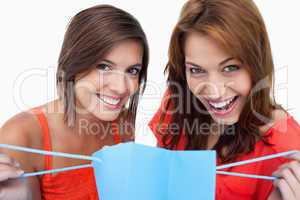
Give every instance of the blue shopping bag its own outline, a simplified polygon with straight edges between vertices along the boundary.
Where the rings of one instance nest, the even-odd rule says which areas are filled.
[[[131,143],[121,144],[99,150],[92,156],[101,159],[104,163],[93,162],[94,169],[98,192],[103,200],[119,200],[123,199],[138,200],[142,199],[145,200],[197,200],[202,199],[209,200],[213,200],[215,195],[216,156],[214,151],[173,151]]]
[[[268,180],[275,180],[277,177],[222,171],[223,169],[236,166],[252,163],[289,155],[299,152],[295,150],[273,154],[247,160],[216,166],[216,155],[215,151],[202,150],[188,151],[173,151],[155,147],[151,147],[131,142],[116,145],[104,148],[96,152],[91,156],[80,155],[57,152],[46,151],[23,147],[5,144],[0,144],[0,148],[5,148],[33,153],[78,159],[91,160],[91,164],[63,168],[36,172],[26,173],[22,175],[23,178],[50,173],[54,173],[87,167],[93,167],[98,193],[101,200],[178,200],[194,200],[198,199],[213,200],[215,197],[215,186],[216,174],[236,176]]]
[[[76,166],[44,171],[29,173],[25,173],[22,177],[27,177],[49,173],[53,173],[86,167],[93,167],[95,176],[98,193],[101,200],[187,200],[185,199],[194,200],[198,199],[213,200],[215,195],[216,156],[214,151],[172,151],[160,148],[147,146],[130,142],[128,143],[122,143],[114,146],[106,147],[96,152],[91,156],[87,156],[45,151],[4,144],[0,144],[0,147],[40,154],[66,157],[71,158],[83,159],[92,161],[91,165]]]

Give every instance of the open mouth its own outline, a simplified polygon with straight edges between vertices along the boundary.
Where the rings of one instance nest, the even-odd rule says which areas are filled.
[[[119,108],[121,106],[122,98],[112,98],[108,96],[102,95],[98,93],[96,94],[98,98],[100,101],[108,106],[115,108]]]
[[[235,96],[233,97],[223,101],[215,102],[216,101],[211,101],[207,100],[208,104],[209,104],[210,110],[217,114],[222,115],[224,115],[230,113],[234,108],[236,104],[239,97],[240,96]]]

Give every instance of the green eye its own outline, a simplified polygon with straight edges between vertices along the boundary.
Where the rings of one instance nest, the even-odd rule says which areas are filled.
[[[225,72],[231,72],[236,71],[240,69],[240,67],[236,65],[228,65],[230,66],[226,66],[223,70]]]
[[[110,66],[106,64],[102,63],[102,64],[97,65],[97,69],[104,71],[109,71],[110,70]]]

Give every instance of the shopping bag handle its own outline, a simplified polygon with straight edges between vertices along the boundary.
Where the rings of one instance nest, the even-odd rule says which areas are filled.
[[[272,176],[268,176],[248,174],[242,173],[230,172],[222,171],[222,169],[248,164],[265,160],[291,155],[300,152],[296,150],[291,150],[293,151],[288,151],[275,154],[273,154],[252,159],[236,162],[228,164],[222,165],[216,167],[216,174],[225,175],[237,176],[241,177],[261,179],[268,180],[275,180],[279,177]],[[18,146],[6,144],[0,144],[0,148],[5,148],[13,150],[39,154],[46,155],[71,158],[76,159],[87,160],[92,161],[98,163],[102,163],[103,161],[101,159],[96,157],[77,154],[73,154],[57,152],[41,150]],[[91,164],[83,164],[85,165],[80,165],[62,168],[49,170],[45,170],[36,172],[32,172],[23,174],[21,177],[27,177],[46,174],[59,172],[71,170],[84,168],[93,167],[93,165]]]
[[[78,169],[93,167],[93,165],[91,164],[83,164],[85,165],[80,165],[68,167],[61,168],[49,170],[45,170],[36,172],[31,172],[22,174],[20,177],[24,177],[25,178],[39,175],[43,175],[48,174],[61,172],[66,171]]]
[[[249,174],[232,172],[220,171],[221,170],[227,168],[243,165],[261,161],[267,160],[275,158],[280,157],[291,155],[300,152],[296,150],[292,150],[290,151],[289,151],[273,154],[260,157],[252,159],[236,162],[228,164],[222,165],[216,167],[216,174],[224,175],[239,176],[239,177],[252,178],[259,179],[270,180],[272,181],[278,179],[278,177],[272,176],[268,176]]]
[[[39,154],[44,155],[49,155],[53,156],[64,157],[68,158],[86,160],[93,161],[98,163],[102,163],[103,161],[99,158],[91,156],[81,155],[77,154],[73,154],[58,152],[41,150],[24,147],[17,146],[13,145],[5,144],[0,144],[0,148],[5,148],[13,150],[21,151],[26,152]],[[45,170],[36,172],[25,173],[20,176],[22,177],[28,177],[53,173],[61,172],[65,171],[78,169],[92,167],[92,164],[83,164],[85,165],[80,165],[62,168],[49,170]]]

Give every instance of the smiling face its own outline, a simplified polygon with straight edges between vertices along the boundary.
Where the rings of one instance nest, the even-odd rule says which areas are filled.
[[[77,103],[78,101],[77,109],[83,110],[87,111],[101,120],[106,121],[113,121],[118,117],[125,105],[131,96],[136,93],[139,87],[139,76],[142,68],[143,48],[139,41],[132,40],[126,40],[118,43],[100,60],[96,63],[96,67],[87,73],[80,74],[76,76],[75,92]]]
[[[202,103],[215,121],[220,124],[230,125],[237,122],[250,91],[251,87],[251,78],[249,73],[241,61],[233,57],[222,49],[211,37],[197,33],[191,33],[187,35],[184,48],[186,73],[188,86],[191,91]]]

